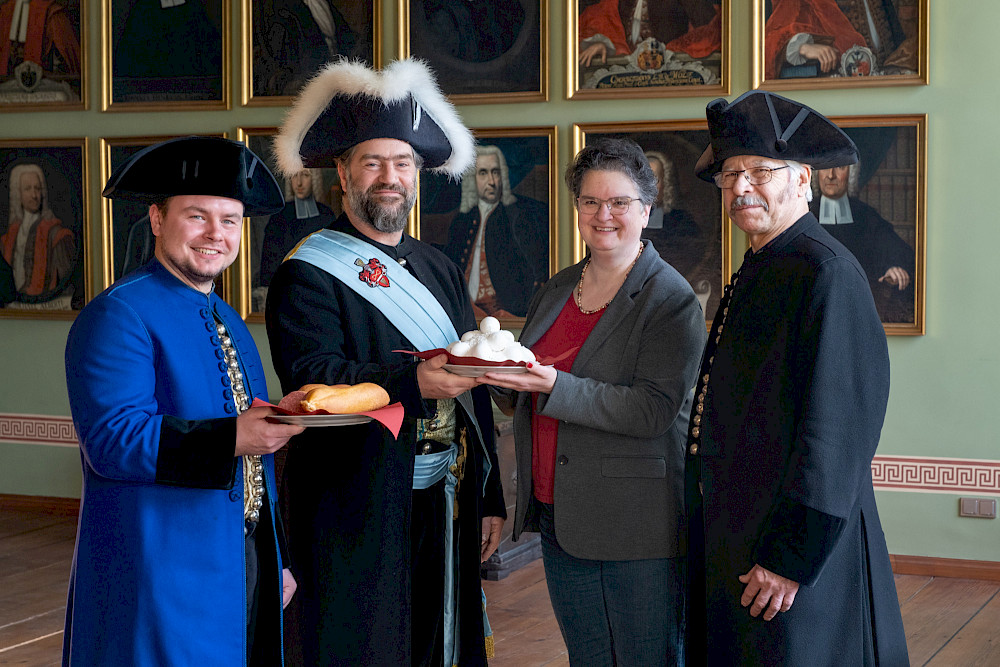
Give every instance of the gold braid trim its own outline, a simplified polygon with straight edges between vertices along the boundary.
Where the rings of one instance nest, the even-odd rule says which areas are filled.
[[[458,439],[459,449],[456,459],[456,463],[452,465],[449,469],[456,479],[454,508],[453,511],[453,520],[457,520],[459,512],[459,503],[458,498],[459,492],[464,475],[464,470],[467,457],[467,428],[463,427],[460,430]]]
[[[485,651],[486,657],[491,659],[495,657],[495,648],[494,637],[491,635],[484,638],[485,644]]]

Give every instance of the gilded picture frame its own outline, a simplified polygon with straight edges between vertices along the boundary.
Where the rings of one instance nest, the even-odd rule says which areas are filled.
[[[831,116],[830,120],[839,126],[853,139],[859,150],[861,160],[854,167],[819,171],[813,174],[814,197],[810,206],[825,229],[846,246],[857,258],[866,272],[880,318],[887,335],[924,335],[926,328],[926,174],[927,116],[923,114],[902,115]],[[846,201],[846,209],[834,200]],[[845,222],[843,211],[850,213]]]
[[[286,203],[285,210],[270,216],[258,216],[245,218],[240,256],[237,262],[239,274],[236,280],[238,310],[247,322],[263,322],[268,285],[271,276],[286,254],[307,235],[328,226],[341,214],[343,192],[336,168],[307,169],[308,182],[285,178],[278,174],[272,148],[273,139],[279,128],[269,127],[240,127],[237,131],[237,139],[245,144],[262,159],[276,177],[284,192]],[[305,200],[297,205],[296,200]]]
[[[754,0],[753,9],[752,72],[753,87],[774,90],[854,88],[876,86],[927,85],[929,65],[929,0],[774,0]]]
[[[229,110],[231,102],[231,3],[221,0],[186,1],[178,0],[102,0],[102,111],[142,111]]]
[[[440,249],[466,273],[477,321],[488,314],[497,317],[505,328],[521,328],[530,299],[541,285],[555,273],[558,255],[557,154],[557,135],[555,126],[480,128],[473,130],[478,144],[476,168],[457,183],[444,176],[425,173],[420,176],[415,236]],[[480,222],[484,210],[486,215],[484,228]]]
[[[88,73],[89,56],[88,0],[63,0],[51,3],[31,3],[20,21],[15,15],[16,0],[3,0],[0,4],[0,63],[4,63],[0,76],[0,111],[66,111],[85,110],[89,108]],[[13,32],[19,36],[15,39],[8,39]]]
[[[717,187],[696,177],[694,173],[694,165],[710,141],[706,120],[683,120],[606,123],[580,123],[574,125],[574,154],[595,138],[602,136],[624,137],[635,141],[645,152],[660,184],[658,199],[654,204],[647,227],[641,238],[650,239],[660,255],[688,280],[699,299],[709,327],[718,305],[724,286],[728,283],[731,272],[731,229],[723,214],[721,193]],[[574,204],[573,213],[574,245],[574,262],[580,262],[586,255],[586,246],[580,234]]]
[[[639,0],[627,3],[616,0],[570,0],[567,4],[567,99],[581,100],[596,99],[649,98],[729,95],[730,90],[730,42],[731,0],[686,3]],[[633,14],[641,14],[642,20],[633,20]]]
[[[101,278],[104,289],[130,272],[142,266],[153,258],[155,241],[148,218],[148,205],[133,201],[101,198]],[[174,138],[179,135],[164,135],[160,136],[140,136],[100,138],[100,189],[101,191],[115,169],[145,147]],[[234,302],[232,290],[234,267],[230,266],[215,283],[215,292],[230,304]],[[207,136],[225,137],[224,133]]]
[[[310,5],[297,0],[242,0],[242,104],[246,106],[288,106],[304,83],[326,63],[339,57],[360,60],[378,69],[382,66],[381,50],[382,12],[381,3],[374,0],[338,0]]]
[[[401,58],[412,56],[425,60],[435,72],[441,88],[454,104],[479,104],[525,102],[543,102],[548,100],[548,2],[544,0],[493,0],[489,2],[471,3],[464,0],[398,0],[399,53]]]
[[[0,317],[54,319],[72,319],[92,296],[90,259],[92,253],[89,218],[88,138],[0,140],[0,189],[7,195],[0,198]]]

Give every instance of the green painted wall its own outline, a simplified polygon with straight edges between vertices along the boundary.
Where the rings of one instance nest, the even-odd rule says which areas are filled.
[[[891,398],[879,454],[1000,460],[1000,415],[995,407],[1000,379],[1000,355],[991,339],[1000,328],[1000,312],[995,307],[995,253],[1000,244],[996,174],[989,165],[1000,153],[1000,134],[994,110],[1000,106],[1000,58],[996,53],[995,21],[1000,21],[1000,4],[981,1],[933,3],[930,36],[930,85],[787,93],[829,115],[928,113],[926,336],[889,339],[893,378]],[[98,137],[225,131],[235,138],[237,127],[279,124],[284,109],[239,107],[239,2],[233,1],[232,85],[236,102],[231,112],[99,113],[99,1],[88,2],[89,40],[90,111],[64,113],[12,113],[0,115],[0,137],[90,137],[91,203],[90,230],[96,236],[100,232]],[[494,127],[548,124],[558,126],[559,164],[562,169],[571,155],[573,122],[702,118],[707,98],[575,102],[565,100],[566,3],[550,0],[550,102],[459,108],[470,127]],[[1000,521],[959,518],[954,495],[878,492],[883,522],[892,553],[991,560],[1000,559]],[[0,319],[0,413],[69,415],[61,357],[69,322]],[[74,497],[79,494],[78,453],[71,448],[0,443],[0,492]],[[732,98],[750,86],[750,1],[734,0],[732,15]],[[396,1],[383,0],[383,57],[390,60],[396,53]],[[566,192],[560,191],[560,267],[571,263],[571,239]],[[267,365],[269,360],[263,325],[251,325]],[[738,262],[745,239],[736,234],[734,260]],[[273,396],[279,392],[273,373],[268,382]]]

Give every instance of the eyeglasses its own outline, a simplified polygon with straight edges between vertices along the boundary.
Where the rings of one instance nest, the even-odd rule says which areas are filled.
[[[768,167],[756,167],[748,169],[735,171],[721,171],[713,175],[713,179],[719,189],[729,189],[735,185],[739,176],[742,174],[751,185],[763,185],[771,181],[773,172],[783,169],[789,168],[789,165],[774,168]]]
[[[620,197],[615,197],[608,199],[599,199],[591,197],[579,197],[577,200],[579,211],[586,214],[596,214],[603,205],[607,205],[612,215],[621,215],[628,212],[633,201],[640,201],[640,198]]]

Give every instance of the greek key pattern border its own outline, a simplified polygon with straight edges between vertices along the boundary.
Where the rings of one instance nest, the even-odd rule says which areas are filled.
[[[0,413],[0,441],[39,444],[57,446],[78,446],[78,439],[71,418],[36,415]]]
[[[977,460],[930,457],[876,456],[872,464],[873,481],[875,489],[916,492],[939,493],[1000,493],[1000,460]]]
[[[982,460],[929,457],[888,456],[875,456],[872,465],[874,487],[880,490],[935,493],[981,493],[1000,494],[1000,460]],[[58,446],[78,446],[78,440],[71,418],[65,417],[0,413],[0,441]]]

